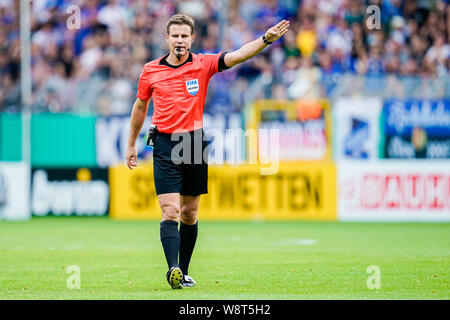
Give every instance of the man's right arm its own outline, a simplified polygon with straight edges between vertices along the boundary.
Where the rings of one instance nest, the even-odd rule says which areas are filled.
[[[137,156],[136,141],[138,137],[143,125],[147,114],[150,97],[146,100],[141,99],[137,98],[133,106],[131,115],[130,126],[130,131],[128,140],[128,144],[126,154],[127,166],[131,169],[137,166]]]
[[[230,68],[240,63],[244,62],[253,57],[263,50],[267,45],[263,40],[262,37],[257,39],[244,45],[239,49],[235,51],[225,54],[224,58],[224,62],[226,67]],[[289,21],[283,20],[265,32],[265,39],[271,43],[277,40],[287,32],[289,27]]]

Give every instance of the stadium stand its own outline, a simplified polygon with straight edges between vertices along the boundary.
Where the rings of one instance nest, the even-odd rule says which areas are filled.
[[[346,74],[373,76],[417,77],[433,79],[448,75],[450,63],[449,27],[449,1],[383,0],[356,1],[344,0],[268,0],[246,1],[231,0],[227,2],[224,28],[220,27],[219,15],[223,1],[215,0],[162,1],[100,0],[34,0],[32,10],[33,112],[88,112],[101,115],[130,114],[140,71],[146,62],[165,54],[165,20],[174,13],[183,12],[195,18],[197,38],[192,52],[206,52],[231,51],[261,35],[266,28],[282,19],[291,20],[291,29],[281,41],[247,63],[215,76],[210,86],[206,107],[207,111],[218,113],[241,111],[249,98],[272,98],[277,99],[328,96]],[[20,98],[19,1],[0,0],[0,111],[20,111]],[[369,16],[366,10],[369,5],[378,5],[381,10],[381,30],[368,30],[366,22]],[[81,25],[79,29],[66,28],[70,5],[79,6],[81,15]],[[260,84],[253,97],[251,88],[256,82]]]

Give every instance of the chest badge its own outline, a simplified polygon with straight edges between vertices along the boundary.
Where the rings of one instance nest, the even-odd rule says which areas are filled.
[[[198,79],[195,79],[191,80],[184,81],[186,82],[186,86],[187,90],[188,91],[190,95],[195,96],[199,90],[199,84]]]

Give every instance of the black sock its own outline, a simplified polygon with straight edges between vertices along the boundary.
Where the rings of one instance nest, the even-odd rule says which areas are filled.
[[[180,222],[180,255],[179,260],[180,264],[180,268],[184,275],[188,275],[188,269],[191,257],[193,252],[197,237],[198,231],[198,221],[193,225],[187,225]]]
[[[178,254],[180,247],[180,237],[178,229],[178,223],[170,220],[160,222],[160,237],[164,251],[167,262],[169,268],[178,266]]]

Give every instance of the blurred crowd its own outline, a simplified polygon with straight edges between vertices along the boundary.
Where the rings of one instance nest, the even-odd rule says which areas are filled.
[[[450,64],[450,7],[447,0],[243,0],[163,0],[31,0],[33,112],[94,112],[102,115],[129,114],[135,97],[139,74],[145,62],[162,57],[167,51],[164,35],[166,22],[174,13],[186,13],[194,18],[196,38],[191,52],[215,53],[234,50],[264,34],[265,30],[284,18],[290,20],[292,26],[285,36],[248,62],[214,76],[209,87],[206,110],[212,112],[240,111],[249,100],[258,98],[291,99],[307,96],[326,96],[339,82],[343,75],[349,73],[376,77],[383,76],[439,78],[448,76]],[[20,111],[20,55],[19,0],[0,0],[0,111]]]

